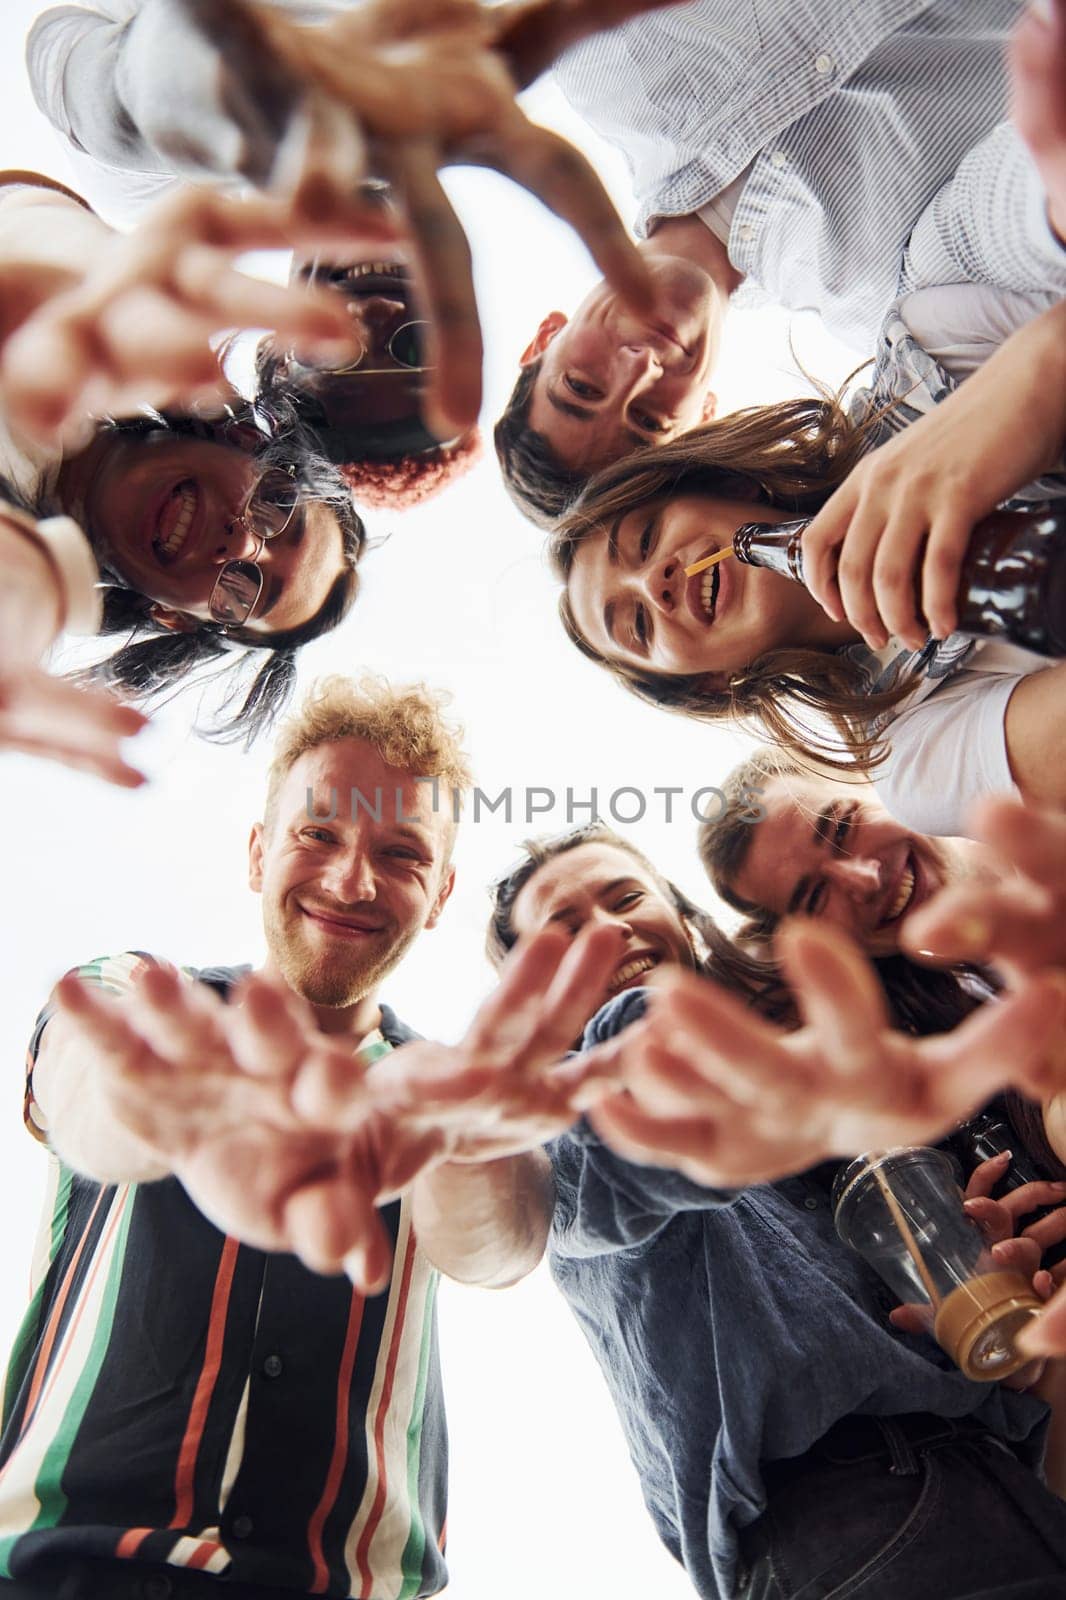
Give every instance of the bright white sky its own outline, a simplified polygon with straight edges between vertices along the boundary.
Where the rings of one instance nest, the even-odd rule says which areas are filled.
[[[541,536],[512,509],[488,456],[459,486],[421,510],[367,519],[381,546],[364,562],[363,595],[342,630],[303,652],[300,684],[328,671],[376,670],[394,680],[420,679],[453,693],[480,785],[491,796],[510,785],[516,800],[510,824],[500,811],[460,830],[457,888],[438,930],[425,934],[383,993],[402,1017],[429,1038],[456,1039],[493,980],[482,953],[488,882],[510,864],[525,836],[566,828],[565,790],[579,800],[635,785],[650,795],[647,816],[629,831],[640,849],[698,900],[710,900],[695,854],[690,796],[723,776],[748,747],[741,737],[685,723],[637,704],[567,644],[556,619],[554,585],[541,558]],[[30,759],[6,757],[0,779],[5,917],[0,1042],[8,1068],[0,1115],[0,1199],[6,1218],[0,1298],[0,1347],[9,1344],[21,1316],[45,1160],[21,1127],[22,1061],[36,1013],[62,971],[95,955],[135,947],[196,965],[262,960],[259,904],[245,886],[245,839],[259,812],[269,751],[212,747],[187,734],[189,702],[161,713],[138,753],[154,780],[138,795],[126,795]],[[682,1600],[692,1590],[653,1532],[602,1377],[544,1266],[524,1284],[501,1295],[444,1285],[440,1321],[452,1448],[449,1562],[454,1600],[570,1600],[611,1595],[612,1600]],[[462,171],[448,185],[472,240],[487,350],[485,431],[511,388],[516,357],[548,309],[571,310],[593,281],[593,267],[579,242],[523,191],[490,173]],[[807,391],[788,351],[789,319],[770,310],[731,313],[719,382],[720,410]],[[0,167],[35,167],[71,181],[61,142],[35,110],[22,73],[22,39],[43,3],[6,0],[0,71]],[[527,97],[531,115],[567,134],[595,160],[625,216],[630,214],[624,165],[573,116],[552,84],[544,82]],[[834,384],[862,357],[829,340],[812,317],[792,318],[792,339],[805,369]],[[526,822],[526,787],[554,790],[556,808]],[[654,786],[681,788],[672,824]]]

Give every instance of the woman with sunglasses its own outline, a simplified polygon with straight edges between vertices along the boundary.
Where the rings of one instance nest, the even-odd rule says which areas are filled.
[[[1066,303],[1023,325],[956,393],[941,367],[896,319],[882,354],[877,386],[847,415],[835,401],[797,401],[738,413],[606,469],[593,480],[552,537],[552,559],[565,585],[560,614],[572,642],[642,698],[702,721],[744,719],[802,758],[869,773],[888,809],[917,833],[962,835],[973,800],[1015,787],[1033,804],[1066,805],[1066,665],[999,639],[973,640],[962,635],[866,638],[838,605],[830,614],[801,583],[733,559],[691,576],[685,570],[730,543],[739,526],[814,515],[879,440],[913,417],[915,439],[940,441],[939,468],[947,484],[998,481],[997,499],[1017,484],[1026,503],[1066,493],[1066,480],[1054,472],[1034,485],[1037,474],[1053,467],[1066,431]],[[909,595],[923,579],[924,543],[889,525],[877,560],[892,556]],[[954,551],[953,596],[966,546],[963,538]],[[909,542],[891,547],[896,532]]]
[[[218,241],[233,227],[235,247],[285,241],[274,207],[255,201],[248,208],[214,197],[180,198],[129,237],[116,236],[73,193],[33,173],[0,174],[0,281],[4,290],[0,348],[0,745],[56,756],[126,784],[138,778],[119,756],[117,740],[144,720],[106,699],[80,693],[39,669],[39,657],[62,629],[123,635],[118,649],[82,675],[151,704],[207,663],[238,669],[250,650],[257,668],[236,712],[213,732],[252,739],[283,703],[295,675],[297,646],[337,625],[354,601],[365,532],[346,486],[292,408],[277,401],[266,416],[224,385],[208,336],[225,320],[274,321],[301,345],[338,348],[346,339],[346,320],[327,299],[248,280],[231,270]],[[85,402],[201,393],[212,388],[213,420],[145,407],[137,417],[89,422]],[[59,432],[69,441],[63,446],[41,441]]]

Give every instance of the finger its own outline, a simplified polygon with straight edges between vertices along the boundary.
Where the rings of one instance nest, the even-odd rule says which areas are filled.
[[[579,990],[590,969],[585,966],[583,952],[589,949],[587,940],[573,942],[560,929],[548,927],[517,946],[505,962],[497,988],[479,1010],[461,1045],[464,1058],[473,1062],[486,1058],[503,1066],[522,1054],[531,1037],[535,1037],[555,979],[569,959],[571,979],[564,978],[564,988],[554,995],[559,1006],[568,1004],[566,983],[571,980]],[[616,954],[622,947],[621,935],[615,930],[598,930],[612,935],[607,944],[597,940],[590,957],[593,980],[600,969],[601,951],[612,946]],[[570,1046],[595,1007],[594,1003],[556,1051],[557,1055]],[[602,993],[606,978],[601,978],[598,993]],[[575,958],[574,943],[580,944]]]
[[[981,802],[972,809],[970,820],[973,837],[980,838],[997,850],[1030,879],[1052,891],[1066,890],[1066,814],[1028,805],[1020,800],[999,797]]]
[[[566,952],[549,986],[539,1018],[518,1062],[524,1074],[539,1074],[571,1049],[609,992],[610,982],[624,958],[624,940],[619,928],[597,925],[584,929]]]
[[[923,611],[934,638],[945,639],[954,631],[957,621],[957,600],[962,568],[972,530],[972,519],[949,510],[941,510],[932,520],[922,568],[921,598]]]
[[[1048,1205],[1061,1206],[1066,1196],[1066,1182],[1043,1180],[1035,1180],[1020,1185],[1004,1194],[999,1202],[1016,1226],[1020,1219],[1037,1209]]]
[[[36,315],[28,319],[5,344],[0,365],[0,380],[6,416],[13,425],[35,438],[49,439],[76,403],[90,374],[109,371],[106,358],[93,330],[64,315],[63,297],[57,297]]]
[[[992,1005],[982,1006],[949,1033],[921,1041],[915,1050],[921,1061],[928,1093],[928,1108],[939,1115],[961,1118],[1008,1083],[1030,1084],[1046,1077],[1046,1054],[1060,1038],[1066,1016],[1063,985],[1053,976],[1030,980]]]
[[[365,1121],[371,1100],[362,1066],[350,1050],[343,1047],[330,1047],[328,1041],[320,1041],[314,1049],[303,1049],[290,1090],[290,1103],[303,1120],[321,1129],[339,1132],[352,1132]]]
[[[881,507],[871,499],[860,499],[851,519],[837,562],[837,577],[844,614],[872,648],[881,648],[888,642],[888,631],[878,609],[873,586],[873,571],[875,556],[885,528]]]
[[[895,1308],[889,1314],[889,1319],[892,1325],[900,1331],[916,1335],[927,1334],[932,1335],[934,1315],[931,1307],[914,1304],[906,1304]]]
[[[425,404],[426,425],[444,439],[475,424],[481,404],[483,348],[473,283],[470,248],[461,225],[438,179],[434,149],[423,141],[390,144],[386,162],[387,172],[407,223],[417,260],[417,292],[430,324],[427,361],[432,368]]]
[[[54,738],[26,736],[11,728],[7,720],[0,714],[0,749],[52,760],[73,770],[85,772],[117,786],[132,789],[141,787],[147,780],[143,773],[106,748],[95,752]]]
[[[1001,1182],[1007,1171],[1012,1157],[1012,1151],[1004,1151],[979,1163],[968,1179],[965,1190],[965,1198],[970,1199],[991,1196],[992,1190]]]
[[[925,515],[912,506],[905,506],[891,516],[878,545],[873,562],[873,583],[874,603],[888,632],[900,638],[912,649],[922,649],[930,632],[917,607],[917,574],[921,571],[920,560],[926,529]]]
[[[1015,1335],[1015,1344],[1020,1351],[1031,1357],[1066,1355],[1066,1288],[1060,1288],[1044,1310]]]
[[[724,1120],[737,1102],[695,1068],[685,1054],[660,1044],[652,1037],[629,1056],[623,1048],[623,1072],[626,1085],[633,1099],[642,1111],[660,1118],[690,1118],[696,1116],[710,1116]],[[767,1114],[773,1114],[773,1107],[763,1095],[762,1102]]]
[[[227,1035],[236,1063],[250,1075],[268,1078],[286,1078],[295,1072],[308,1051],[310,1030],[309,1018],[293,1003],[297,997],[259,975],[252,974],[232,992],[227,1013]]]
[[[113,385],[165,383],[190,388],[210,384],[219,372],[219,361],[210,341],[219,330],[218,321],[180,305],[163,290],[153,285],[138,285],[99,311],[91,335],[102,346],[103,356],[99,372],[87,372],[76,403],[90,403],[90,385],[104,377]],[[145,338],[145,328],[152,328],[151,340]]]
[[[131,991],[128,1004],[132,1021],[160,1058],[172,1065],[201,1071],[212,1057],[229,1053],[224,1041],[220,1021],[221,1002],[202,984],[194,985],[182,979],[173,968],[152,967],[138,977]]]
[[[653,309],[654,294],[648,266],[629,235],[592,166],[583,155],[558,134],[536,126],[520,115],[498,138],[498,159],[491,163],[534,194],[582,237],[606,282],[636,311]]]
[[[1021,1237],[1034,1241],[1042,1253],[1052,1248],[1066,1238],[1066,1207],[1060,1192],[1055,1210],[1025,1228]]]
[[[328,291],[319,291],[296,285],[283,286],[257,279],[233,268],[224,252],[208,247],[192,247],[182,252],[175,263],[173,277],[175,288],[189,307],[214,323],[214,327],[270,328],[289,339],[298,339],[309,354],[329,359],[353,354],[354,335],[351,320],[341,297]]]
[[[1025,1238],[1008,1238],[991,1245],[991,1254],[997,1265],[1004,1270],[1018,1270],[1028,1279],[1033,1277],[1040,1269],[1041,1253],[1040,1247],[1033,1241]]]
[[[722,1130],[714,1128],[704,1119],[664,1119],[648,1116],[623,1095],[605,1101],[590,1112],[589,1119],[599,1136],[621,1156],[638,1164],[673,1167],[690,1173],[697,1165],[701,1174],[697,1181],[715,1182],[715,1159],[722,1142]]]
[[[964,1209],[967,1214],[980,1228],[987,1243],[991,1244],[1011,1238],[1014,1231],[1014,1220],[1004,1206],[993,1199],[977,1197],[964,1201]]]
[[[368,1295],[378,1294],[388,1287],[391,1275],[393,1254],[391,1240],[376,1211],[367,1221],[360,1243],[346,1254],[343,1264],[344,1271],[358,1289]]]
[[[791,918],[781,926],[774,945],[795,994],[802,1015],[815,1034],[826,1067],[839,1076],[851,1076],[879,1071],[883,1057],[882,1032],[888,1025],[884,993],[870,963],[842,930],[809,919]]]
[[[324,1274],[334,1274],[343,1271],[346,1259],[359,1249],[365,1250],[368,1234],[372,1229],[373,1206],[358,1182],[334,1172],[318,1181],[305,1183],[286,1201],[283,1210],[284,1229],[292,1250],[310,1270]]]
[[[647,1016],[647,1036],[679,1054],[686,1053],[691,1068],[741,1106],[754,1106],[793,1091],[801,1065],[781,1034],[751,1011],[745,1004],[709,980],[689,973],[674,973],[650,995]],[[623,1057],[626,1052],[623,1034]]]
[[[145,1042],[131,1023],[128,1016],[115,997],[85,983],[75,973],[68,973],[56,985],[52,998],[57,1012],[78,1023],[80,1034],[107,1054],[117,1057],[141,1054],[146,1050]]]
[[[962,886],[945,889],[903,921],[900,940],[907,951],[936,963],[953,964],[964,961],[979,963],[998,957],[1023,968],[1042,965],[1064,944],[1053,898],[1046,889],[1028,880],[969,887]]]
[[[836,574],[839,550],[846,537],[859,497],[858,480],[853,472],[819,511],[802,534],[802,550],[804,581],[808,589],[832,620],[841,621],[845,617]]]

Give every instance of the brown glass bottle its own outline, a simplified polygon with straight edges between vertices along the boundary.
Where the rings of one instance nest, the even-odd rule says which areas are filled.
[[[1000,637],[1047,657],[1066,657],[1066,503],[1043,503],[1026,511],[998,511],[978,522],[972,532],[957,594],[957,632],[980,637]],[[767,568],[803,583],[802,536],[810,517],[771,524],[752,523],[740,527],[733,537],[733,552],[744,563]]]

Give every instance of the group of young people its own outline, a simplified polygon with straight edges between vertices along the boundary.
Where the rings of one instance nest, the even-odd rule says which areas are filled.
[[[222,735],[254,739],[288,699],[299,644],[341,624],[355,600],[373,509],[442,490],[475,456],[482,352],[465,241],[436,174],[449,161],[488,162],[536,191],[584,236],[605,275],[571,319],[551,312],[529,346],[494,443],[508,491],[548,538],[569,638],[641,698],[701,721],[739,719],[770,741],[720,783],[729,804],[698,835],[709,884],[743,921],[728,933],[602,823],[536,841],[494,886],[486,946],[500,980],[457,1045],[421,1040],[378,997],[414,940],[445,918],[470,767],[436,694],[369,678],[325,680],[282,727],[248,858],[269,954],[264,968],[177,969],[136,949],[63,977],[37,1023],[27,1072],[26,1123],[54,1158],[31,1304],[9,1366],[0,1457],[0,1591],[17,1600],[262,1600],[284,1592],[398,1600],[443,1590],[447,1446],[434,1314],[437,1276],[501,1288],[549,1262],[605,1373],[657,1532],[704,1599],[1052,1597],[1065,1581],[1066,1296],[1051,1250],[1066,1237],[1064,667],[1032,643],[956,631],[972,526],[1001,506],[1045,520],[1062,562],[1066,370],[1066,6],[987,0],[642,5],[623,0],[484,7],[475,0],[272,6],[253,0],[99,0],[42,14],[27,54],[36,102],[69,142],[85,194],[22,170],[0,174],[1,743],[136,784],[121,745],[147,705],[208,665],[245,676]],[[945,1141],[990,1102],[1037,1177],[1012,1189],[1004,1154],[964,1175],[995,1260],[1023,1269],[1046,1307],[1023,1336],[1030,1364],[1002,1384],[968,1379],[833,1228],[832,1179],[858,1151]],[[753,290],[822,318],[876,360],[862,390],[717,416],[710,387],[727,299]],[[631,243],[587,163],[521,114],[513,95],[560,53],[559,81],[578,109],[628,155],[644,238]],[[734,558],[694,572],[744,525],[800,520],[804,582]],[[41,663],[65,627],[121,635],[119,649],[72,685]],[[229,387],[215,345],[219,327],[267,326],[251,398]],[[244,277],[234,258],[261,246],[294,251],[286,288]],[[127,233],[100,217],[155,201]]]

